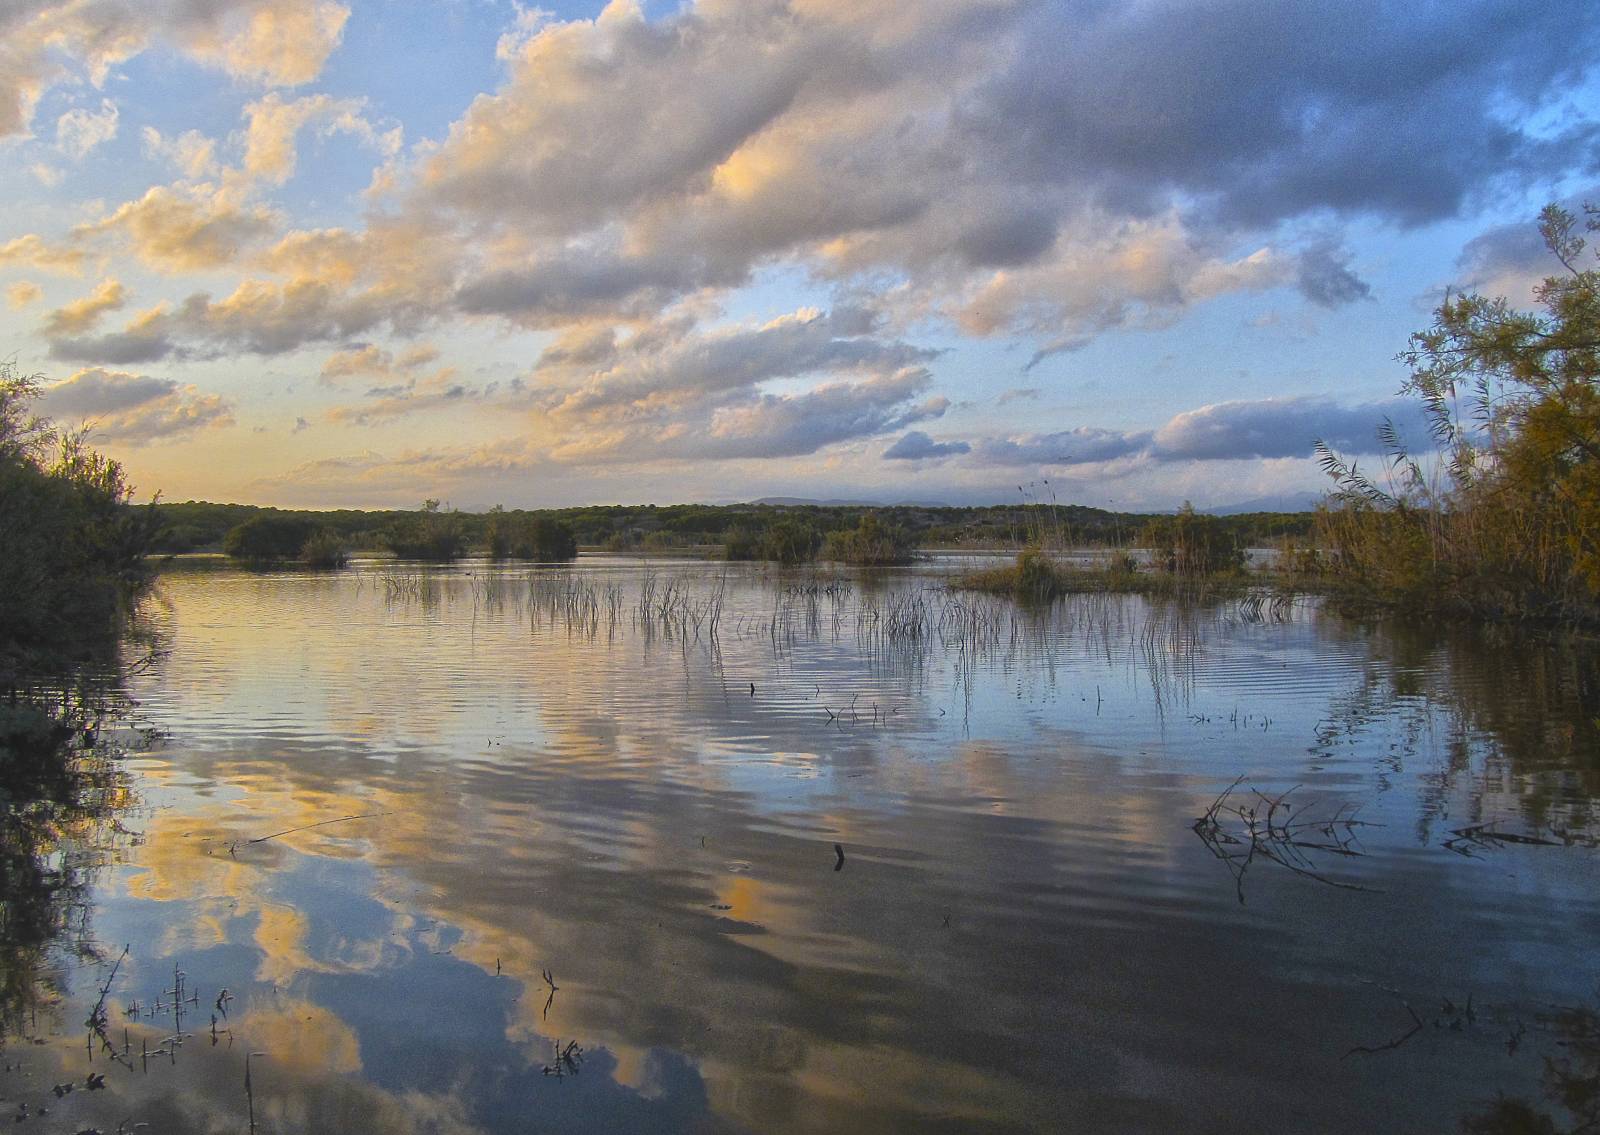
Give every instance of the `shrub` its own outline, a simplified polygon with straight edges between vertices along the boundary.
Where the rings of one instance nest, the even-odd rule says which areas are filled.
[[[0,364],[0,532],[4,532],[4,551],[0,555],[0,672],[25,659],[63,662],[111,639],[130,596],[146,581],[142,559],[160,527],[152,507],[131,507],[131,493],[119,464],[89,449],[80,435],[61,435],[28,410],[38,391],[37,378],[19,375],[11,364]]]
[[[829,533],[823,547],[823,558],[831,561],[869,567],[898,565],[911,562],[915,556],[916,540],[904,527],[883,523],[876,513],[869,512],[862,515],[855,529],[839,530]]]
[[[760,544],[761,558],[786,565],[793,565],[808,562],[815,558],[821,543],[821,538],[814,527],[804,522],[790,517],[773,522],[763,533]]]
[[[307,544],[316,533],[316,526],[308,519],[290,514],[267,512],[258,515],[230,529],[223,541],[223,550],[229,557],[252,564],[271,564],[298,558]]]
[[[578,552],[577,538],[569,526],[551,517],[542,515],[529,516],[522,513],[507,513],[497,506],[491,512],[487,530],[489,554],[495,559],[517,559],[538,562],[560,562],[574,559]]]
[[[724,558],[731,561],[748,561],[760,558],[761,545],[760,538],[754,530],[744,525],[735,525],[727,530],[724,539]]]
[[[1183,576],[1207,575],[1241,569],[1244,564],[1244,552],[1224,522],[1215,517],[1197,512],[1187,501],[1174,516],[1156,518],[1147,524],[1141,538],[1150,549],[1154,565],[1160,570]]]
[[[394,524],[384,536],[384,542],[397,558],[452,563],[464,553],[466,546],[465,529],[458,514],[453,510],[441,510],[439,500],[430,499],[424,503],[422,510]]]
[[[300,559],[309,567],[321,569],[337,569],[345,567],[349,561],[349,555],[343,541],[337,532],[331,528],[323,527],[314,532],[306,541],[300,551]]]

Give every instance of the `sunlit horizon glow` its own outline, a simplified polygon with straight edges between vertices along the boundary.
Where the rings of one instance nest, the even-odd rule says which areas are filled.
[[[142,494],[303,507],[405,507],[435,497],[466,507],[803,498],[964,503],[1003,502],[1047,478],[1060,500],[1131,509],[1289,501],[1327,487],[1311,452],[1314,438],[1375,464],[1385,417],[1422,442],[1395,357],[1448,289],[1476,288],[1526,305],[1549,266],[1533,222],[1542,204],[1600,199],[1595,73],[1600,22],[1582,8],[1486,0],[1428,7],[1366,1],[1079,4],[1070,0],[719,0],[397,5],[355,0],[23,0],[0,13],[0,178],[10,207],[0,238],[5,354],[46,383],[41,408],[125,463]]]

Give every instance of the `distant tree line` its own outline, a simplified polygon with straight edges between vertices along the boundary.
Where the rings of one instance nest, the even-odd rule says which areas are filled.
[[[560,509],[465,512],[434,504],[418,510],[372,510],[287,511],[254,506],[192,502],[158,504],[162,527],[156,546],[160,552],[223,551],[230,532],[261,516],[282,518],[282,536],[263,560],[298,560],[312,536],[346,551],[389,552],[409,558],[452,559],[469,552],[545,561],[567,560],[564,531],[578,546],[630,553],[700,552],[742,559],[799,562],[818,558],[847,562],[904,562],[907,547],[1022,548],[1049,533],[1048,543],[1116,547],[1136,545],[1158,514],[1119,513],[1076,505],[916,506],[732,504],[586,506]],[[1312,514],[1254,513],[1207,518],[1238,547],[1266,543],[1285,537],[1302,538],[1311,530]]]

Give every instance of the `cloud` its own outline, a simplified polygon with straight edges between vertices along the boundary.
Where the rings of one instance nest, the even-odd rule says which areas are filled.
[[[972,449],[968,443],[959,441],[938,443],[921,431],[910,431],[904,435],[882,454],[884,459],[918,461],[967,454]]]
[[[58,83],[85,78],[97,88],[105,83],[112,69],[156,45],[168,46],[237,78],[272,86],[295,86],[315,79],[340,38],[349,9],[328,0],[105,0],[94,3],[59,3],[52,0],[15,0],[0,12],[0,32],[6,47],[0,58],[0,137],[26,134],[42,93]]]
[[[42,289],[35,283],[23,280],[15,282],[6,288],[6,297],[8,306],[13,310],[18,310],[35,302],[44,295]]]
[[[76,275],[81,272],[89,256],[80,249],[51,243],[35,234],[27,234],[0,245],[0,265],[21,264],[63,274]]]
[[[1348,254],[1339,248],[1335,241],[1325,239],[1315,242],[1298,256],[1297,285],[1302,294],[1317,306],[1332,309],[1371,297],[1371,288],[1348,267]]]
[[[996,465],[1068,465],[1104,463],[1139,454],[1148,448],[1151,438],[1149,430],[1130,433],[1093,427],[1081,427],[1057,432],[982,439],[973,445],[973,457],[978,463]]]
[[[224,196],[197,189],[154,186],[138,199],[124,203],[105,218],[77,226],[72,233],[73,240],[84,243],[105,235],[126,243],[144,263],[161,270],[195,270],[228,266],[236,263],[245,249],[271,236],[278,224],[274,212],[262,206],[238,205]]]
[[[1387,452],[1377,432],[1387,420],[1405,445],[1421,448],[1428,444],[1429,436],[1420,406],[1413,400],[1389,399],[1346,406],[1325,397],[1283,397],[1215,403],[1177,414],[1155,430],[1130,431],[1085,427],[1052,433],[981,439],[972,445],[972,460],[979,464],[1010,466],[1061,466],[1090,465],[1128,460],[1151,464],[1311,457],[1317,440],[1337,451],[1361,455]]]
[[[80,335],[92,328],[105,313],[122,308],[126,302],[126,292],[122,284],[113,278],[101,282],[90,295],[59,308],[49,315],[44,326],[44,332],[48,337],[55,338],[70,335]]]
[[[1359,454],[1384,452],[1376,430],[1387,418],[1412,445],[1424,443],[1428,436],[1419,406],[1413,400],[1389,399],[1344,407],[1326,397],[1295,397],[1217,403],[1176,415],[1154,433],[1153,451],[1159,460],[1190,460],[1299,457],[1309,455],[1318,438],[1335,450]]]
[[[175,137],[164,136],[156,127],[146,125],[141,132],[141,148],[146,157],[167,161],[175,165],[188,179],[198,179],[216,175],[219,171],[215,141],[196,130],[188,130]]]
[[[375,425],[387,420],[426,411],[435,411],[480,402],[494,394],[498,388],[496,383],[483,387],[470,387],[459,381],[456,370],[447,367],[428,377],[409,381],[401,385],[368,389],[366,393],[367,401],[330,408],[325,415],[330,422],[351,425]]]
[[[43,388],[38,405],[43,414],[69,423],[86,422],[95,439],[137,445],[184,437],[200,430],[230,426],[234,421],[231,406],[223,398],[171,380],[97,368],[82,369],[63,381]]]
[[[82,159],[93,149],[115,137],[118,129],[119,113],[117,105],[108,99],[103,99],[99,112],[78,108],[67,111],[58,118],[56,125],[57,149],[76,159]]]
[[[392,156],[401,144],[401,133],[399,127],[380,133],[364,115],[365,100],[356,98],[337,99],[322,94],[286,101],[275,91],[246,106],[245,153],[235,178],[244,183],[259,181],[277,185],[285,184],[294,174],[298,159],[297,134],[309,127],[323,137],[338,133],[351,134],[387,156]]]

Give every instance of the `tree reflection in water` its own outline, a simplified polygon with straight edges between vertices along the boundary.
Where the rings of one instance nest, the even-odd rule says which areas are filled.
[[[117,762],[118,746],[101,732],[111,700],[105,691],[80,686],[69,690],[8,690],[0,701],[0,1047],[7,1037],[27,1036],[38,1030],[38,1010],[63,996],[60,982],[66,967],[105,961],[91,931],[91,889],[96,872],[132,839],[118,819],[130,804],[129,781]]]

